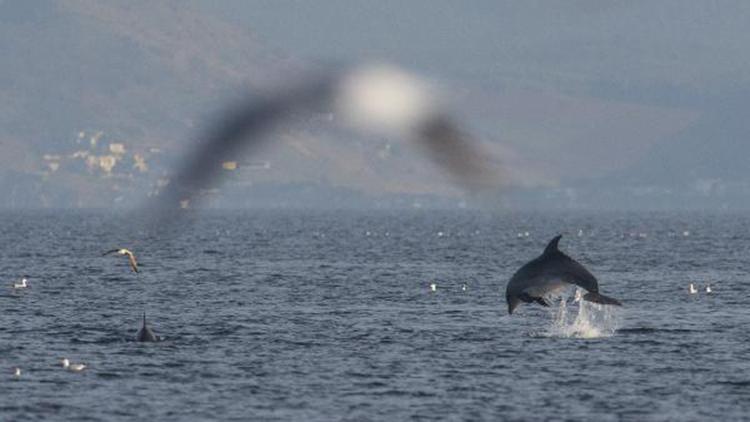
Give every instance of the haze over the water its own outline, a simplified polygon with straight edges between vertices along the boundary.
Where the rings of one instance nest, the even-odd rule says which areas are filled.
[[[510,208],[577,209],[747,209],[750,205],[750,168],[746,164],[750,126],[746,117],[750,84],[747,24],[750,8],[746,2],[722,2],[721,7],[703,2],[558,2],[344,1],[306,2],[293,1],[151,2],[106,3],[90,0],[31,2],[0,0],[0,55],[10,58],[0,70],[0,196],[0,207],[121,207],[134,205],[163,188],[174,166],[217,113],[239,97],[261,93],[303,70],[330,64],[377,60],[392,62],[427,78],[465,128],[498,156],[509,174],[509,185],[501,204]],[[330,125],[337,115],[307,116],[270,134],[265,149],[226,162],[227,181],[213,195],[212,206],[247,207],[391,207],[472,205],[472,200],[432,163],[399,139],[358,134]]]

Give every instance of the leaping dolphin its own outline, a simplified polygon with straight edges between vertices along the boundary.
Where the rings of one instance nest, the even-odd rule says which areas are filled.
[[[142,327],[138,331],[136,335],[136,341],[141,342],[155,342],[159,341],[159,337],[147,326],[145,311],[143,314]]]
[[[584,300],[601,304],[622,306],[618,300],[600,294],[596,278],[582,265],[559,250],[558,245],[562,235],[558,235],[549,242],[542,255],[523,265],[511,278],[506,289],[506,298],[508,305],[508,311],[510,315],[521,302],[528,303],[535,302],[543,306],[550,306],[544,297],[571,284],[576,285],[588,291],[583,297]]]

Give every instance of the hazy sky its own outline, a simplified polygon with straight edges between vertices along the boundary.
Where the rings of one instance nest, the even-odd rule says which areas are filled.
[[[750,124],[745,116],[750,103],[750,30],[750,3],[745,1],[508,1],[393,0],[375,1],[257,1],[231,0],[215,3],[196,2],[196,6],[251,29],[262,41],[294,56],[334,60],[389,59],[446,82],[446,86],[471,91],[469,102],[462,104],[474,126],[518,150],[521,157],[544,162],[542,167],[563,169],[551,172],[550,180],[586,178],[587,160],[593,176],[600,177],[595,168],[613,168],[604,185],[629,184],[637,191],[673,192],[674,188],[705,193],[732,192],[750,193],[750,171],[739,157],[750,154]],[[549,98],[513,98],[512,93],[519,89],[552,94]],[[514,125],[530,115],[528,125],[518,129]],[[667,206],[681,206],[678,199],[666,199]],[[534,127],[545,127],[549,133],[537,134]],[[723,199],[711,198],[706,202],[719,204]],[[592,107],[590,98],[601,101]]]
[[[729,90],[749,87],[750,34],[747,30],[750,3],[742,1],[597,1],[487,1],[415,0],[351,1],[345,0],[311,1],[297,0],[263,1],[226,0],[222,2],[195,2],[196,6],[242,24],[258,34],[260,39],[286,52],[307,57],[341,59],[385,58],[438,75],[481,84],[498,84],[521,80],[565,90],[588,89],[596,91],[593,86],[613,84],[622,90],[636,90],[630,95],[653,97],[652,88],[684,90],[693,95],[715,95]]]

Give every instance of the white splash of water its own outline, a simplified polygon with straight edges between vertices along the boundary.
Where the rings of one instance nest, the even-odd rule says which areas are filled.
[[[553,309],[553,320],[547,329],[537,334],[547,337],[578,338],[586,339],[608,337],[613,336],[620,323],[618,311],[614,306],[603,305],[581,300],[583,293],[580,289],[576,289],[574,301],[568,304],[568,295],[561,293],[557,309]]]

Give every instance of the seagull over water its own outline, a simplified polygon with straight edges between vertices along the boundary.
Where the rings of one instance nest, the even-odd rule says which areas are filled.
[[[127,255],[129,262],[131,268],[133,272],[138,273],[138,265],[135,256],[132,251],[124,248],[120,248],[118,249],[114,249],[106,252],[101,256],[104,256],[115,253],[121,255]]]

